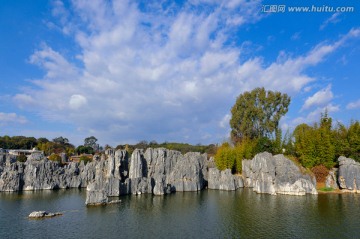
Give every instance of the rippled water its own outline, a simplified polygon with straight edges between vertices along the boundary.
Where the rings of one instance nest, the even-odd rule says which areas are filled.
[[[131,196],[120,197],[123,203],[97,207],[85,207],[85,190],[68,190],[15,193],[0,193],[0,238],[127,238],[295,238],[360,238],[360,195],[348,194],[338,195],[334,194],[297,196],[288,196],[282,195],[274,196],[257,194],[248,189],[244,189],[233,192],[206,190],[196,193],[177,193],[162,197],[149,195]],[[26,217],[34,210],[46,210],[52,212],[64,212],[63,216],[42,220],[31,220]]]

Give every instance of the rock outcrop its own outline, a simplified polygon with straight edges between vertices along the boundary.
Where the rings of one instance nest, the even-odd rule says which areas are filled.
[[[239,175],[235,175],[231,174],[231,170],[229,169],[228,169],[221,171],[216,168],[209,168],[208,179],[208,188],[211,189],[222,190],[233,191],[239,188],[240,188],[244,187],[243,180],[241,176]]]
[[[97,163],[95,177],[89,184],[87,188],[88,192],[86,202],[87,205],[96,204],[102,204],[107,203],[108,197],[113,196],[118,196],[126,194],[132,194],[137,195],[145,193],[152,193],[155,195],[162,195],[177,191],[198,191],[204,188],[205,182],[203,174],[204,168],[204,163],[208,157],[199,153],[188,153],[183,156],[180,152],[161,148],[153,149],[149,148],[146,151],[135,149],[128,163],[128,177],[126,177],[127,173],[126,164],[123,168],[123,163],[127,162],[125,154],[116,151],[114,155],[124,155],[119,159],[113,157],[114,153],[110,151],[111,154],[107,160],[102,160]]]
[[[360,163],[356,162],[352,159],[341,156],[338,159],[339,165],[338,180],[340,188],[355,192],[360,192]]]
[[[199,153],[187,153],[177,161],[177,162],[169,176],[168,183],[171,184],[172,191],[198,191],[204,189],[204,182],[202,170],[204,165],[204,160],[206,160],[206,155],[202,155]]]
[[[338,169],[334,168],[330,170],[328,176],[327,176],[325,181],[325,185],[327,188],[338,189],[339,189],[337,177],[338,173]]]
[[[30,213],[28,217],[34,219],[48,218],[62,215],[63,214],[58,212],[54,213],[43,211],[35,211],[31,213]]]
[[[298,166],[293,162],[282,155],[273,156],[269,153],[264,152],[256,155],[253,160],[244,160],[242,165],[243,171],[244,183],[245,187],[252,187],[254,192],[261,193],[265,193],[274,195],[278,194],[299,195],[305,195],[306,193],[317,194],[316,187],[316,182],[315,178],[301,172],[300,166]]]
[[[252,160],[243,160],[243,175],[232,175],[230,170],[219,171],[215,167],[214,158],[208,159],[206,154],[194,153],[181,154],[180,152],[163,148],[149,148],[145,151],[136,148],[131,156],[124,150],[107,149],[103,155],[94,156],[93,161],[88,164],[71,162],[63,166],[44,157],[29,158],[25,163],[17,162],[15,157],[0,152],[0,191],[13,191],[87,187],[86,205],[95,205],[111,203],[113,198],[121,195],[151,193],[155,195],[163,195],[178,191],[199,191],[206,187],[219,190],[235,190],[242,187],[250,187],[257,193],[302,195],[309,193],[316,194],[314,177],[304,174],[299,166],[282,155],[273,156],[267,152],[256,155]],[[360,175],[360,166],[353,161],[341,159],[341,169],[339,173],[342,179],[341,187],[352,190],[357,189],[356,185],[360,185],[356,175]]]

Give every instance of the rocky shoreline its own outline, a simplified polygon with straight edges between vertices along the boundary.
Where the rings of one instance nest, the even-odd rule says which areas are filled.
[[[215,166],[213,158],[208,158],[206,154],[194,153],[188,153],[184,155],[177,151],[160,148],[149,148],[145,151],[136,148],[130,157],[126,151],[109,149],[101,156],[95,156],[92,162],[85,164],[72,162],[67,165],[63,166],[46,158],[34,158],[30,156],[25,163],[18,162],[14,156],[4,154],[0,155],[0,191],[12,192],[26,190],[34,190],[70,188],[87,188],[86,205],[108,204],[109,198],[129,194],[151,193],[155,195],[162,195],[182,191],[199,191],[206,188],[217,190],[234,190],[244,187],[252,188],[257,193],[297,195],[317,194],[315,177],[305,173],[305,170],[283,155],[272,155],[266,152],[258,154],[251,160],[243,160],[242,167],[242,175],[233,175],[230,170],[219,171]],[[339,162],[340,167],[338,171],[330,173],[327,181],[330,187],[336,188],[336,186],[346,191],[359,192],[358,188],[360,184],[360,164],[351,159],[340,157]]]

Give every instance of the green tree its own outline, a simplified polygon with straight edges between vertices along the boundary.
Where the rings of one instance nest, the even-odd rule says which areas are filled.
[[[349,127],[347,137],[350,150],[349,155],[344,155],[350,157],[356,160],[356,161],[360,161],[360,125],[359,121],[354,121],[356,122],[351,122],[351,124]]]
[[[94,154],[94,150],[93,148],[89,146],[79,145],[75,150],[75,151],[78,155],[81,154]]]
[[[332,118],[328,116],[328,114],[326,110],[325,113],[321,115],[320,126],[318,134],[320,134],[318,145],[318,155],[320,163],[321,164],[328,168],[330,168],[334,166],[335,156],[335,149],[332,130]]]
[[[98,150],[98,144],[96,142],[98,141],[96,137],[92,136],[85,138],[84,141],[84,146],[86,147],[90,147],[94,149],[95,151]]]
[[[298,125],[294,131],[296,156],[298,156],[301,164],[305,167],[310,168],[320,165],[324,165],[325,167],[330,168],[334,166],[335,162],[335,158],[336,150],[335,145],[334,134],[332,130],[332,119],[328,115],[326,111],[321,117],[320,121],[320,125],[316,124],[312,127],[305,124]]]
[[[238,97],[235,104],[231,110],[232,116],[230,122],[231,130],[231,137],[234,142],[240,142],[243,138],[256,139],[263,137],[274,137],[276,131],[277,131],[281,117],[287,113],[291,98],[287,94],[283,94],[279,92],[267,91],[263,88],[257,88],[249,92],[245,92]]]
[[[235,161],[235,159],[232,155],[232,148],[231,148],[229,143],[227,142],[225,142],[219,147],[214,157],[216,166],[219,170],[232,169],[233,169]]]
[[[61,136],[59,137],[57,137],[52,140],[54,143],[62,144],[62,145],[70,143],[69,142],[69,141],[68,139]]]
[[[310,126],[306,124],[299,124],[295,129],[293,134],[295,139],[295,148],[296,156],[300,158],[300,163],[305,167],[309,168],[314,166],[319,163],[315,161],[318,159],[316,157],[316,141],[315,137],[317,137],[316,133],[313,127]]]
[[[238,143],[234,148],[227,142],[224,143],[218,148],[214,158],[216,166],[219,170],[231,169],[235,173],[242,173],[242,159],[251,159],[254,155],[256,145],[257,141],[247,139],[243,139],[241,143]]]

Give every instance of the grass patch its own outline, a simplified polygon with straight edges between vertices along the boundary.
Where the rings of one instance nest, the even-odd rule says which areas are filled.
[[[318,190],[325,192],[329,192],[335,190],[331,187],[323,187]]]

